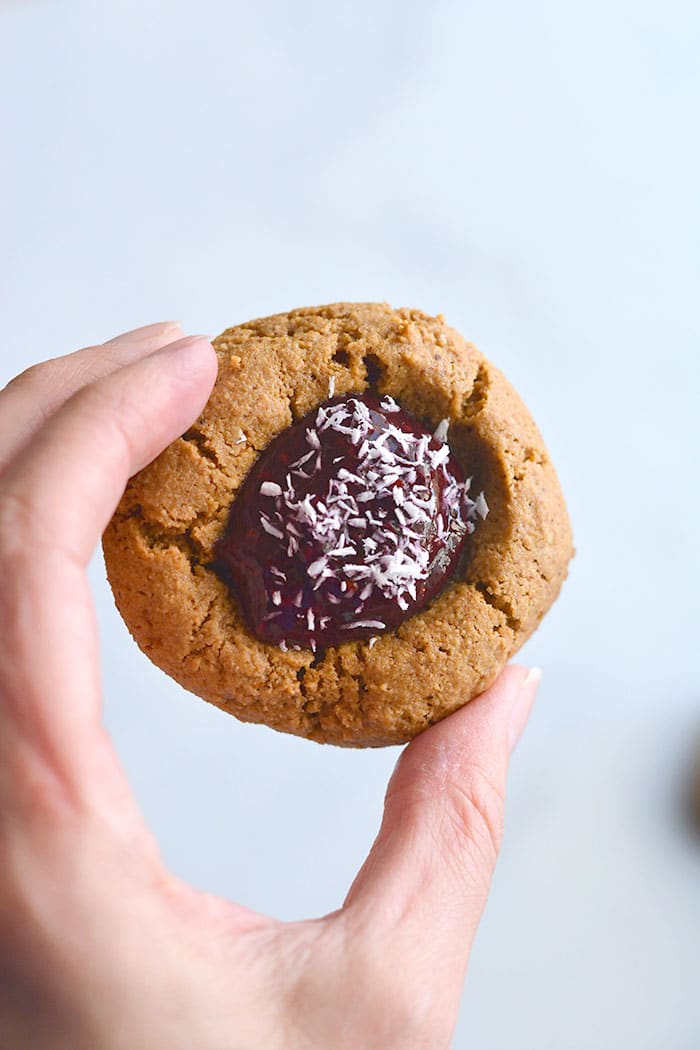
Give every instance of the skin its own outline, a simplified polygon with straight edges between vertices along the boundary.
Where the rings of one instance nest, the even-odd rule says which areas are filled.
[[[501,839],[507,764],[533,703],[539,674],[510,666],[487,693],[418,737],[405,749],[389,782],[381,830],[341,909],[318,920],[284,923],[189,887],[166,870],[101,723],[101,696],[96,617],[84,570],[129,478],[190,426],[206,402],[217,372],[214,350],[204,337],[183,338],[177,325],[160,323],[31,368],[0,392],[0,929],[0,1046],[5,1050],[192,1050],[310,1050],[448,1048],[452,1037],[469,951],[484,907]]]

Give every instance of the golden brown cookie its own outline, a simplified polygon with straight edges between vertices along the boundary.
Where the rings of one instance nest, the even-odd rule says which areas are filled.
[[[219,360],[219,376],[206,408],[193,427],[132,479],[102,541],[108,574],[119,610],[141,650],[182,686],[240,718],[319,741],[348,746],[379,746],[404,742],[486,689],[510,657],[525,642],[557,596],[573,552],[569,521],[558,480],[534,421],[504,376],[442,319],[409,309],[393,310],[386,304],[340,304],[279,314],[228,329],[214,341]],[[372,390],[391,395],[410,413],[434,427],[447,417],[451,451],[474,479],[473,490],[485,492],[490,512],[470,539],[466,562],[429,607],[374,641],[349,641],[323,652],[286,651],[258,640],[247,627],[233,595],[212,568],[214,545],[222,534],[234,496],[262,450],[280,433],[327,398],[331,377],[337,394]]]

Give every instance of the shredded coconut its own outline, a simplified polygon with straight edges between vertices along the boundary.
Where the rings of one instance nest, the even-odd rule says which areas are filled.
[[[307,568],[310,587],[317,591],[325,581],[336,581],[336,592],[328,589],[327,598],[332,605],[339,604],[351,583],[358,614],[373,597],[394,600],[404,612],[416,601],[417,585],[428,578],[439,560],[447,564],[456,545],[464,534],[474,532],[476,518],[485,518],[489,510],[482,492],[473,501],[469,495],[471,478],[460,484],[448,470],[450,450],[446,442],[449,420],[443,419],[434,432],[435,448],[428,434],[416,435],[390,423],[377,434],[368,406],[355,397],[338,404],[321,406],[304,434],[310,451],[290,465],[284,489],[274,481],[263,481],[259,492],[272,501],[270,510],[259,518],[265,532],[285,542],[288,558],[298,553],[300,541],[320,552]],[[332,474],[323,493],[308,493],[304,484],[323,468],[323,434],[329,431],[345,436],[355,448],[351,470],[341,464],[345,456],[334,456]],[[321,615],[317,621],[312,608],[304,609],[303,592],[299,591],[292,604],[296,616],[304,620],[310,634],[323,630],[330,618]],[[386,628],[384,621],[360,616],[344,625],[346,630]],[[272,566],[275,583],[271,603],[281,606],[285,574]],[[432,561],[424,539],[432,529],[445,546]],[[400,412],[400,406],[387,394],[379,402],[384,413]],[[436,472],[441,472],[444,481],[440,498],[446,513],[441,514],[433,478]],[[334,397],[334,377],[329,378],[329,398]],[[316,638],[310,638],[311,647],[315,652]]]

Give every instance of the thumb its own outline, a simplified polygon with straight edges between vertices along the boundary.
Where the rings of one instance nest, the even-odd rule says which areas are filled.
[[[530,713],[541,675],[539,671],[510,666],[486,693],[417,737],[403,752],[388,786],[381,829],[368,858],[357,877],[346,900],[346,916],[364,928],[373,941],[379,936],[403,970],[434,985],[437,981],[455,985],[454,994],[458,997],[469,951],[486,899],[501,840],[506,779],[510,755]]]

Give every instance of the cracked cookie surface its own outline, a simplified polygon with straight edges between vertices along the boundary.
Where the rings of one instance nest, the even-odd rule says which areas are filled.
[[[336,304],[271,316],[229,329],[214,341],[219,361],[219,377],[202,415],[188,431],[131,480],[103,539],[107,572],[119,610],[142,651],[184,687],[242,719],[325,742],[349,746],[378,746],[404,742],[487,688],[510,657],[530,635],[559,592],[572,552],[571,530],[558,481],[534,421],[503,375],[444,321],[410,309],[394,310],[383,304]],[[285,651],[256,639],[248,629],[234,597],[212,568],[214,546],[226,526],[230,506],[261,451],[279,434],[326,399],[332,377],[337,394],[369,391],[391,396],[411,413],[435,427],[444,418],[450,419],[449,444],[477,491],[485,491],[490,509],[456,574],[430,606],[375,642],[349,641],[323,652]]]

